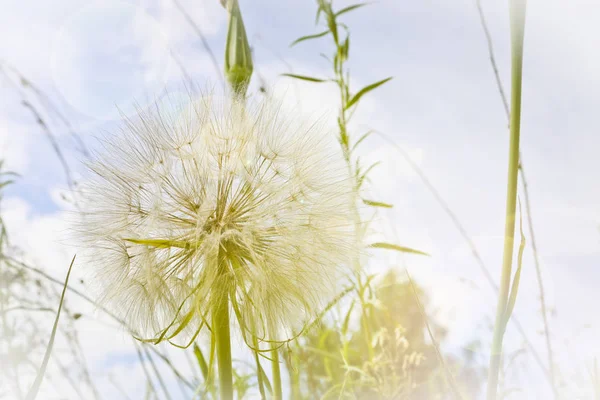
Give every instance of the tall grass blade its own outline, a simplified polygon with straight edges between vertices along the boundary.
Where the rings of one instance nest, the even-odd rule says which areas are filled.
[[[64,301],[64,299],[67,288],[70,275],[76,256],[74,256],[70,264],[65,280],[55,320],[53,327],[43,360],[35,380],[26,397],[26,400],[35,400],[37,396],[46,371],[53,347],[62,308]]]
[[[514,246],[518,175],[520,148],[521,96],[522,84],[523,50],[526,8],[526,0],[510,0],[511,37],[511,95],[510,136],[507,191],[506,196],[506,208],[503,257],[501,279],[491,352],[488,379],[487,400],[496,400],[497,396],[499,374],[501,365],[504,331],[509,294]]]

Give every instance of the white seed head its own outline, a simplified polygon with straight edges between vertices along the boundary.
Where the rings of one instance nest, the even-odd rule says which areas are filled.
[[[222,296],[228,295],[245,334],[250,330],[261,337],[274,331],[281,337],[295,331],[314,316],[331,299],[357,250],[351,209],[356,198],[340,151],[330,139],[335,136],[318,123],[287,114],[277,102],[269,100],[244,105],[234,100],[205,97],[195,102],[165,106],[157,105],[129,120],[117,137],[104,141],[102,148],[89,164],[92,175],[82,190],[82,218],[77,229],[102,300],[140,334],[155,335],[168,328],[169,334],[198,329],[203,320],[209,321],[212,304]]]

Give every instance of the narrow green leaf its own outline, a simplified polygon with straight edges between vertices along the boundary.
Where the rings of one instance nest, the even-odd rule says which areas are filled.
[[[363,176],[365,176],[381,163],[379,160],[368,167],[363,174]]]
[[[10,185],[14,183],[14,180],[6,180],[8,181],[1,182],[0,185],[0,189],[4,188],[6,186]]]
[[[506,307],[505,316],[505,325],[504,330],[514,310],[515,305],[519,287],[522,267],[522,261],[524,250],[526,244],[526,240],[523,231],[522,217],[521,210],[521,204],[519,199],[520,221],[520,231],[521,239],[518,253],[517,268],[511,287],[510,292],[509,299]]]
[[[259,362],[259,373],[260,373],[266,389],[269,394],[272,394],[273,390],[272,391],[272,386],[268,377],[261,364]]]
[[[142,239],[124,238],[123,240],[136,244],[139,244],[157,248],[169,248],[173,247],[180,248],[191,248],[193,243],[182,241],[176,241],[165,239]]]
[[[329,32],[328,30],[316,34],[308,35],[300,37],[290,44],[290,47],[292,47],[297,44],[304,41],[309,40],[310,40],[322,37],[328,34]]]
[[[331,7],[331,3],[328,3],[324,5],[324,11],[326,15],[327,19],[327,25],[334,39],[335,44],[339,46],[339,42],[338,25],[336,20],[336,16]]]
[[[348,59],[349,49],[349,45],[350,35],[348,34],[342,45],[340,47],[340,51],[341,59],[342,61],[346,61]]]
[[[76,256],[74,256],[70,264],[65,280],[54,324],[42,363],[35,380],[26,397],[26,400],[35,400],[39,391],[50,358],[56,334],[59,320],[70,275]]]
[[[389,77],[387,78],[367,86],[362,89],[350,99],[350,101],[346,104],[345,109],[348,109],[358,102],[363,95],[371,91],[393,79],[393,77]]]
[[[336,17],[338,17],[343,14],[357,9],[362,7],[368,5],[368,3],[358,3],[360,4],[355,4],[344,8],[336,12]]]
[[[208,365],[201,351],[201,350],[195,342],[193,346],[194,355],[195,355],[202,373],[203,377],[205,380],[205,382],[208,382],[209,376],[209,372]]]
[[[315,25],[318,24],[320,18],[320,14],[324,11],[323,6],[322,0],[319,0],[318,3],[318,7],[315,19]]]
[[[374,133],[374,132],[372,129],[361,136],[355,143],[352,147],[351,151],[354,151],[360,143],[361,143]]]
[[[389,208],[393,208],[393,205],[388,203],[381,202],[364,199],[363,198],[363,203],[370,206],[374,207]]]
[[[369,247],[376,248],[393,250],[406,253],[417,254],[421,255],[430,256],[428,253],[422,251],[407,247],[383,242],[378,242],[370,245]]]
[[[283,76],[291,77],[292,78],[303,80],[311,82],[316,82],[318,83],[325,82],[328,80],[326,79],[315,78],[313,77],[300,75],[294,74],[284,73]]]
[[[342,329],[341,331],[343,335],[346,335],[348,328],[351,315],[356,302],[353,300],[345,317],[342,325]]]
[[[370,166],[361,174],[359,174],[359,169],[357,169],[357,180],[358,188],[362,187],[362,183],[363,184],[366,177],[370,171],[380,164],[380,161],[376,162]]]
[[[262,400],[266,400],[265,386],[263,376],[262,372],[261,374],[262,367],[260,363],[259,354],[257,351],[253,350],[257,371],[257,381],[259,389],[259,392]],[[254,343],[253,343],[255,347],[258,346],[258,342],[254,336]]]

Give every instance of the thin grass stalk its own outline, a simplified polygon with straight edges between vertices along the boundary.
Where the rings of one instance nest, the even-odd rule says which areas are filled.
[[[544,334],[548,360],[548,366],[551,384],[555,400],[560,398],[556,377],[556,372],[549,325],[548,318],[548,314],[546,300],[538,251],[534,232],[528,192],[528,186],[524,170],[521,162],[519,169],[524,193],[525,205],[533,255],[537,281],[538,283],[539,295],[543,325]]]
[[[147,387],[147,393],[153,393],[156,398],[158,398],[158,395],[150,374],[146,365],[146,361],[143,356],[141,350],[141,345],[135,340],[133,340],[134,347],[139,361],[142,366],[143,371],[147,381],[148,386]]]
[[[538,251],[535,236],[533,224],[533,219],[530,204],[528,186],[525,171],[523,164],[523,158],[521,153],[519,165],[519,172],[523,188],[523,195],[525,202],[525,207],[529,229],[529,233],[534,259],[536,274],[540,296],[541,310],[543,322],[548,361],[548,371],[545,371],[553,390],[555,398],[560,398],[556,381],[556,376],[549,324],[547,314],[547,308]],[[476,4],[487,43],[490,62],[493,70],[497,86],[507,118],[510,119],[510,114],[508,102],[503,87],[495,57],[492,40],[480,0],[477,0]]]
[[[85,294],[72,286],[67,286],[67,290],[81,298],[101,311],[127,330],[135,334],[137,333],[124,321],[101,304],[95,301]],[[36,274],[48,281],[62,286],[64,283],[39,269],[28,265],[20,261],[13,258],[4,256],[5,265],[16,270],[25,270]],[[182,384],[186,385],[189,389],[193,390],[194,386],[178,371],[168,357],[159,352],[155,346],[144,345],[143,348],[148,350],[157,356],[167,365],[174,375]]]
[[[520,139],[521,105],[523,46],[525,21],[526,0],[510,0],[511,38],[511,106],[508,178],[506,202],[505,228],[502,273],[490,359],[487,393],[487,400],[495,400],[497,396],[499,371],[501,364],[503,339],[507,320],[507,308],[509,301],[509,295],[514,247],[517,195]]]
[[[347,55],[344,55],[343,48],[339,41],[338,37],[332,33],[332,37],[336,48],[337,55],[333,64],[337,83],[340,94],[340,112],[338,118],[338,125],[340,130],[339,139],[343,154],[347,164],[350,176],[357,176],[353,165],[348,128],[348,116],[346,115],[349,101],[349,88],[344,68]],[[369,319],[367,307],[367,303],[364,296],[368,287],[368,281],[364,287],[360,276],[360,272],[357,272],[358,290],[360,301],[362,314],[361,319],[365,335],[365,341],[368,357],[368,361],[372,361],[374,357],[374,350],[372,347],[372,332],[369,325]],[[360,183],[356,179],[355,188],[356,198],[352,208],[353,215],[355,222],[355,233],[357,236],[357,242],[362,229],[361,227],[362,223],[357,204]],[[357,256],[354,261],[354,267],[355,271],[361,271],[360,259]],[[329,12],[334,12],[330,8]]]
[[[73,265],[75,261],[75,255],[71,262],[64,282],[59,304],[54,323],[42,362],[35,380],[30,388],[26,397],[27,400],[35,400],[37,396],[45,374],[48,363],[50,359],[54,343],[60,317],[64,302],[69,280]]]
[[[374,133],[378,135],[397,150],[403,158],[408,163],[424,184],[451,220],[470,249],[474,258],[487,281],[496,294],[499,293],[499,289],[476,246],[456,214],[452,210],[449,205],[437,190],[424,172],[407,153],[403,148],[382,132],[374,131]],[[529,338],[518,318],[515,315],[511,320],[515,327],[522,337],[525,346],[540,368],[548,382],[551,384],[553,379],[549,371],[544,364],[540,355]],[[531,232],[533,226],[529,224]],[[520,177],[524,179],[523,173]],[[534,242],[532,239],[532,249]],[[524,196],[527,199],[526,192]],[[527,209],[527,201],[526,202],[526,211]]]
[[[164,393],[166,399],[170,400],[172,399],[169,393],[169,392],[160,372],[159,371],[146,346],[145,347],[144,345],[143,350],[148,361],[163,393]]]

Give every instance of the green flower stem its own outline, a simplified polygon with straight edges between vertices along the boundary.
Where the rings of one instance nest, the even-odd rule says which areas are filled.
[[[218,365],[220,400],[233,400],[233,385],[232,362],[230,338],[229,311],[228,296],[222,296],[221,300],[215,305],[215,311],[213,317],[213,329],[216,342],[216,348]]]
[[[220,400],[233,400],[233,384],[232,361],[230,335],[229,297],[227,291],[227,286],[223,281],[216,283],[222,286],[219,290],[215,291],[220,294],[215,300],[212,320],[213,337],[216,343],[216,348],[218,368],[219,382]]]
[[[507,315],[514,245],[514,235],[516,216],[517,190],[519,161],[522,75],[524,30],[525,20],[525,10],[526,0],[511,0],[510,5],[511,31],[511,104],[509,158],[508,179],[506,203],[505,228],[505,233],[502,272],[490,360],[487,391],[487,400],[495,400],[497,395],[498,380],[502,355],[502,346],[507,320],[511,316]]]
[[[227,7],[229,14],[229,19],[225,53],[225,76],[234,95],[243,101],[253,72],[252,55],[248,41],[239,5],[237,0],[230,0]],[[219,296],[214,306],[213,319],[213,333],[216,344],[219,378],[220,400],[233,400],[233,383],[229,305],[228,287],[225,275],[220,276],[225,280],[219,283],[222,287],[217,292]],[[219,263],[224,262],[219,253]],[[221,267],[222,275],[226,269]]]
[[[282,391],[282,387],[280,365],[279,352],[279,348],[275,348],[275,349],[271,351],[273,388],[273,400],[282,400],[283,398]]]

